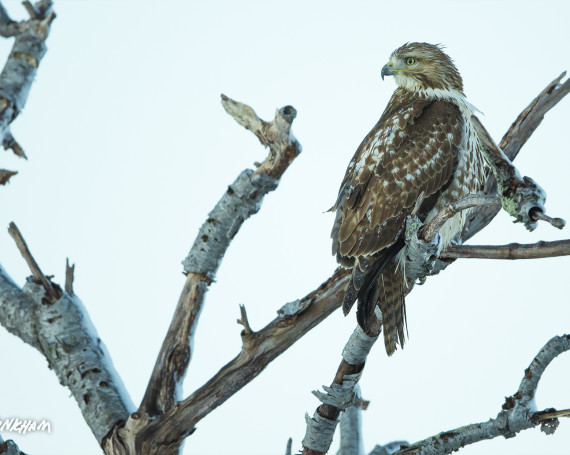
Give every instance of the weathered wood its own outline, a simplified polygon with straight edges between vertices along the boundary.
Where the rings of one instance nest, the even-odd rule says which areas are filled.
[[[258,118],[252,108],[222,95],[222,103],[227,112],[239,123],[251,130],[270,150],[267,158],[257,171],[247,170],[243,171],[225,193],[202,226],[190,251],[183,264],[187,279],[169,329],[162,346],[146,391],[138,412],[154,416],[160,415],[172,408],[181,397],[175,394],[182,389],[182,383],[191,358],[194,333],[204,301],[204,297],[232,240],[242,225],[249,217],[258,212],[265,195],[277,188],[278,180],[302,149],[291,132],[291,125],[296,113],[293,107],[287,106],[277,111],[273,121],[266,122]]]
[[[509,160],[514,160],[523,146],[543,120],[546,113],[560,102],[570,91],[570,78],[561,84],[560,82],[566,75],[565,71],[547,86],[523,111],[512,124],[498,145]],[[465,242],[490,223],[501,209],[497,207],[479,207],[471,211],[463,230],[461,238]],[[487,180],[484,192],[486,194],[497,194],[497,182],[492,174]]]
[[[506,438],[513,437],[519,432],[540,425],[543,432],[550,434],[554,432],[558,424],[557,416],[568,415],[564,412],[547,414],[553,410],[537,412],[534,408],[534,399],[539,382],[543,373],[552,360],[562,353],[570,350],[570,334],[552,338],[541,350],[526,369],[518,390],[515,394],[507,398],[496,418],[484,422],[468,425],[438,434],[396,452],[397,455],[436,455],[452,453],[467,445],[501,436]]]
[[[542,241],[531,244],[525,244],[513,243],[505,245],[461,245],[459,246],[451,245],[439,255],[442,260],[453,260],[462,258],[501,259],[515,260],[518,259],[533,259],[566,256],[570,255],[570,240],[561,240],[548,242]]]
[[[51,0],[43,0],[32,5],[29,1],[23,2],[30,15],[29,21],[15,22],[10,19],[4,7],[0,5],[0,35],[6,37],[16,37],[10,54],[0,75],[0,141],[5,149],[11,149],[16,156],[26,158],[24,151],[11,134],[10,125],[23,109],[27,99],[32,83],[36,76],[39,65],[47,49],[45,43],[48,36],[51,24],[55,17]],[[15,172],[2,170],[0,174],[0,184],[5,184]]]

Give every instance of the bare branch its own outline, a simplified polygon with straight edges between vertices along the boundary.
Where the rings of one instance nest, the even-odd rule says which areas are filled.
[[[289,438],[287,442],[286,450],[286,454],[284,455],[292,455],[292,438]]]
[[[153,431],[153,443],[160,444],[175,441],[192,432],[195,425],[207,415],[259,375],[267,365],[328,316],[340,306],[344,292],[349,280],[348,271],[339,268],[327,282],[295,304],[296,312],[290,313],[291,305],[285,305],[286,310],[278,312],[279,316],[262,329],[252,334],[249,342],[242,345],[242,350],[239,355],[223,367],[214,377],[175,407],[150,423],[148,431]]]
[[[56,301],[46,295],[44,287],[30,280],[21,290],[0,266],[0,323],[9,331],[40,351],[45,357],[62,385],[68,387],[78,404],[85,419],[99,443],[110,430],[120,421],[126,419],[133,406],[119,376],[114,369],[110,358],[103,344],[95,331],[87,313],[81,302],[77,297],[63,293]]]
[[[447,454],[473,443],[501,436],[508,438],[514,436],[520,431],[540,425],[544,431],[550,434],[554,431],[558,423],[556,418],[560,415],[566,415],[566,412],[556,413],[551,410],[547,412],[536,412],[533,408],[533,401],[539,381],[543,373],[552,360],[562,353],[570,350],[570,335],[553,337],[540,351],[526,370],[518,390],[513,396],[507,398],[502,410],[495,419],[480,423],[465,426],[436,435],[397,452],[400,455],[430,455]]]
[[[340,413],[353,405],[356,399],[355,390],[365,365],[366,358],[378,337],[369,337],[358,325],[346,344],[342,354],[343,358],[339,366],[331,387],[325,387],[326,394],[319,392],[313,392],[323,404],[318,407],[312,418],[306,415],[307,428],[303,444],[303,455],[318,455],[325,454],[329,449]],[[380,326],[380,320],[377,325]]]
[[[450,245],[440,254],[439,258],[443,260],[453,260],[461,258],[503,259],[508,259],[512,260],[519,259],[533,259],[566,256],[570,255],[570,240],[563,240],[548,242],[542,241],[532,244],[525,244],[513,243],[505,245],[492,246],[462,245]]]
[[[523,146],[543,120],[545,114],[567,95],[570,91],[570,78],[560,85],[560,81],[566,76],[566,71],[554,80],[528,105],[511,126],[499,144],[499,147],[510,161],[514,160]],[[462,241],[466,241],[490,223],[500,209],[496,207],[479,207],[472,211],[462,234]],[[491,174],[487,180],[484,192],[486,194],[495,194],[497,190],[497,182]]]
[[[32,255],[23,237],[15,223],[11,222],[9,225],[8,231],[14,240],[20,252],[27,264],[36,282],[41,283],[47,294],[50,298],[55,301],[61,296],[61,292],[53,286],[50,280],[43,274],[36,261]]]
[[[471,121],[481,142],[482,148],[498,185],[498,193],[501,197],[502,205],[505,211],[515,218],[517,222],[522,222],[527,229],[532,231],[536,228],[537,220],[547,221],[559,228],[565,224],[564,220],[551,218],[544,214],[544,207],[546,196],[544,190],[529,177],[521,177],[517,170],[512,163],[495,143],[490,135],[476,116],[472,116]]]
[[[266,159],[259,166],[255,173],[265,174],[278,180],[294,159],[302,150],[301,146],[292,134],[290,129],[293,121],[296,117],[297,111],[291,106],[285,106],[276,111],[275,118],[272,122],[266,122],[260,119],[252,108],[240,102],[235,101],[222,94],[222,104],[227,113],[233,117],[241,126],[252,131],[260,139],[261,144],[270,148],[270,152]]]
[[[534,220],[538,220],[545,221],[555,227],[559,229],[563,229],[566,225],[566,221],[561,218],[554,218],[550,217],[544,213],[540,210],[535,209],[531,209],[530,213],[530,217]]]
[[[142,402],[139,411],[154,416],[171,409],[179,398],[175,392],[180,389],[192,354],[192,342],[198,320],[204,301],[204,297],[232,240],[246,219],[258,212],[265,195],[277,187],[278,180],[302,149],[292,134],[290,126],[297,112],[290,105],[278,110],[273,121],[265,122],[259,119],[252,108],[222,95],[222,105],[239,123],[253,131],[270,149],[269,156],[257,171],[247,170],[243,171],[225,193],[200,229],[199,233],[191,249],[183,264],[187,280],[178,303],[170,328],[164,341]]]
[[[23,2],[30,15],[30,19],[17,23],[11,20],[3,6],[0,6],[0,35],[7,37],[15,36],[15,40],[10,54],[0,76],[0,141],[5,149],[12,149],[15,155],[26,158],[22,148],[11,134],[10,125],[19,114],[25,105],[32,83],[36,76],[39,64],[46,52],[45,42],[48,36],[51,24],[55,17],[51,0],[42,0],[33,5],[30,1]]]

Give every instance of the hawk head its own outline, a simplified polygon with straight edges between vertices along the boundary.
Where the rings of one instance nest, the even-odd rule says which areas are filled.
[[[442,46],[425,43],[406,43],[393,52],[388,62],[382,69],[381,75],[383,80],[385,75],[393,75],[399,87],[412,91],[422,91],[428,89],[435,89],[455,91],[463,95],[463,85],[461,77],[451,58],[442,51]]]

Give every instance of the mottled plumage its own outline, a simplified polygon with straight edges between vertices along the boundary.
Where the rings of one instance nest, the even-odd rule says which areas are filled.
[[[340,264],[353,270],[352,279],[345,296],[343,308],[346,315],[354,303],[358,299],[357,319],[362,328],[369,334],[377,334],[379,327],[374,327],[376,305],[382,310],[385,345],[389,356],[394,352],[398,343],[403,347],[405,318],[404,293],[405,280],[399,262],[405,246],[403,238],[406,218],[410,215],[421,193],[425,197],[418,214],[422,221],[429,221],[444,205],[481,190],[484,176],[484,163],[476,135],[469,122],[474,108],[465,100],[461,78],[451,59],[437,46],[425,43],[408,43],[395,51],[382,71],[382,75],[394,75],[398,85],[379,121],[359,146],[346,171],[335,206],[336,216],[332,232],[333,252]],[[449,220],[441,230],[442,243],[445,247],[462,228],[465,217],[464,212]]]

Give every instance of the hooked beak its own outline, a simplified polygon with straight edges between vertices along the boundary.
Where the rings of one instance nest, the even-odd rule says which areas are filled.
[[[384,76],[393,76],[394,74],[393,69],[388,65],[390,64],[385,64],[387,65],[384,65],[381,71],[381,76],[383,81],[384,80]]]

